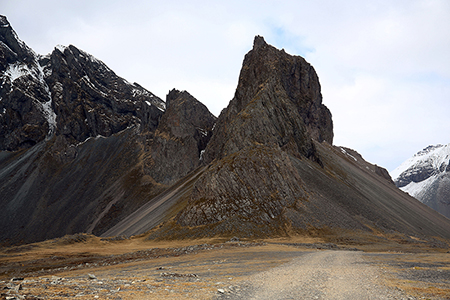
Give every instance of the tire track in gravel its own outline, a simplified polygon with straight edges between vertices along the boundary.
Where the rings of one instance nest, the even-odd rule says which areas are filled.
[[[409,299],[401,291],[384,286],[380,276],[382,271],[378,267],[368,264],[364,259],[364,253],[352,251],[319,251],[302,256],[288,263],[264,272],[253,275],[248,281],[244,283],[233,293],[221,295],[217,299],[344,299],[348,300],[375,299]]]

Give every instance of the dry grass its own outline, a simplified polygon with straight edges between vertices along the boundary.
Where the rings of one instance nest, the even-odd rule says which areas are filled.
[[[125,299],[208,299],[216,297],[219,289],[226,290],[243,282],[253,274],[264,271],[290,261],[303,253],[316,250],[305,247],[291,246],[298,244],[321,244],[331,242],[326,236],[298,236],[273,238],[257,241],[264,243],[247,247],[238,247],[236,242],[230,243],[224,238],[209,238],[192,240],[148,241],[145,235],[117,241],[106,241],[91,235],[87,235],[82,238],[70,237],[17,247],[2,249],[0,253],[0,280],[8,280],[12,277],[27,274],[26,279],[31,278],[39,283],[24,284],[26,293],[54,299],[63,299],[77,296],[78,299],[91,299],[95,294],[101,299],[114,299],[118,297]],[[443,299],[450,298],[450,281],[434,283],[401,277],[406,272],[417,272],[429,270],[450,271],[450,255],[443,249],[433,249],[425,246],[419,251],[420,240],[417,244],[395,244],[394,240],[387,239],[385,244],[370,243],[357,245],[358,249],[364,249],[372,263],[382,268],[387,285],[398,287],[410,295],[432,299]],[[203,244],[216,245],[218,248],[194,251],[189,254],[174,253],[172,249]],[[156,256],[143,258],[130,255],[131,259],[125,255],[156,248],[160,249]],[[178,274],[195,274],[199,277],[162,277],[163,272]],[[63,283],[52,285],[53,275],[63,278]],[[96,274],[98,280],[90,281],[86,275],[90,273]],[[65,270],[61,266],[74,266],[77,268]],[[341,248],[353,247],[353,245],[340,244]],[[32,272],[46,268],[48,272]]]
[[[381,255],[371,257],[371,261],[381,266],[386,273],[386,281],[387,285],[399,288],[408,294],[417,298],[428,299],[450,299],[450,271],[450,253],[442,253],[441,248],[436,251],[424,253],[384,253]]]

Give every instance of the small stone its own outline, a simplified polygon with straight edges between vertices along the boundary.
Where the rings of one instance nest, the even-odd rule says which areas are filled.
[[[17,292],[23,289],[21,284],[20,284],[18,285],[17,285],[11,288],[12,291]]]
[[[225,292],[225,290],[223,289],[218,289],[218,292],[222,294],[226,293]]]
[[[10,280],[11,282],[16,281],[22,281],[25,279],[22,277],[15,277]]]
[[[93,274],[88,274],[88,278],[92,280],[97,279],[97,277]]]

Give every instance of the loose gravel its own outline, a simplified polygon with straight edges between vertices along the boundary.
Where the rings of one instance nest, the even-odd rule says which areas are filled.
[[[400,291],[396,289],[391,289],[383,285],[381,278],[381,269],[366,263],[362,252],[346,251],[320,251],[301,256],[291,262],[253,276],[246,282],[224,293],[218,295],[217,299],[344,299],[349,300],[374,299],[410,299]]]

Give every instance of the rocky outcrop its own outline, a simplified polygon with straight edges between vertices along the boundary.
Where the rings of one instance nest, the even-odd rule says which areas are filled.
[[[288,207],[301,207],[308,197],[304,190],[303,183],[299,174],[286,153],[277,149],[261,145],[254,145],[243,150],[232,154],[212,165],[209,169],[198,181],[191,196],[191,201],[187,207],[177,218],[180,225],[187,226],[209,225],[223,221],[235,224],[245,226],[244,222],[249,221],[259,225],[267,224],[275,220],[279,221],[284,210]]]
[[[212,166],[196,184],[188,206],[177,217],[178,224],[185,226],[195,226],[224,223],[232,227],[238,227],[240,222],[248,221],[256,226],[268,225],[276,231],[286,223],[286,209],[300,210],[308,197],[299,174],[293,166],[290,156],[310,160],[323,167],[313,140],[332,143],[333,136],[331,114],[322,103],[318,78],[313,68],[301,57],[292,56],[265,43],[264,38],[257,36],[254,42],[253,48],[245,57],[235,96],[219,117],[215,127],[213,136],[204,153],[205,163],[212,162]]]
[[[212,115],[206,107],[187,92],[185,91],[172,90],[167,96],[167,109],[165,113],[162,117],[153,139],[150,143],[152,162],[148,171],[156,181],[166,184],[174,183],[174,181],[185,176],[200,165],[201,160],[201,156],[212,134],[212,129],[217,118]]]
[[[262,37],[257,36],[254,41],[253,49],[245,56],[235,95],[227,107],[218,118],[213,137],[205,152],[205,161],[210,162],[215,159],[220,159],[255,143],[277,146],[293,155],[305,156],[318,161],[311,138],[320,142],[325,141],[331,144],[333,139],[333,131],[331,113],[322,103],[322,98],[318,78],[312,66],[299,56],[292,56],[267,44]]]
[[[389,182],[394,185],[394,183],[388,171],[384,168],[377,165],[374,165],[364,160],[362,156],[356,151],[352,149],[345,147],[335,146],[335,149],[346,157],[353,163],[362,169],[365,169],[383,178]]]

